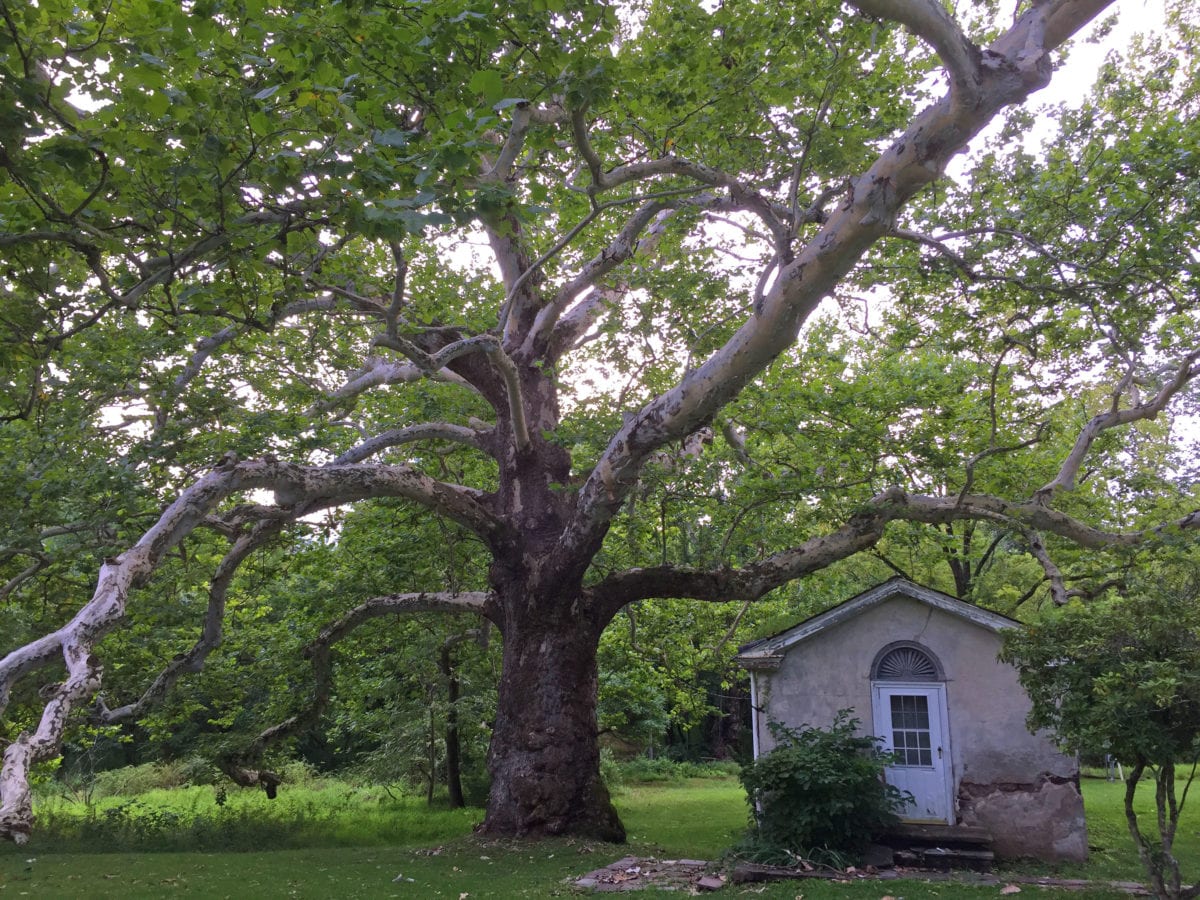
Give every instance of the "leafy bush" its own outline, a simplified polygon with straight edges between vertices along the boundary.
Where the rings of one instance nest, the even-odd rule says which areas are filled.
[[[862,851],[873,836],[899,821],[896,812],[909,796],[883,781],[883,768],[888,759],[878,751],[878,738],[855,733],[860,720],[850,718],[850,710],[841,710],[828,730],[804,726],[794,730],[773,722],[769,726],[777,744],[773,750],[742,768],[740,776],[752,808],[750,842],[759,850],[785,857],[798,853],[813,858]]]
[[[303,760],[290,760],[277,770],[282,778],[284,783],[290,785],[299,785],[312,786],[320,777],[315,767]]]
[[[272,802],[259,790],[230,787],[223,800],[218,800],[210,787],[177,788],[85,805],[50,797],[39,806],[36,842],[43,852],[251,851],[270,848],[394,846],[403,843],[436,843],[468,833],[479,817],[476,811],[429,810],[422,797],[394,794],[381,788],[367,789],[327,779],[308,786],[289,786]]]
[[[225,783],[227,779],[212,761],[200,756],[190,756],[180,761],[180,773],[186,785],[217,785]]]

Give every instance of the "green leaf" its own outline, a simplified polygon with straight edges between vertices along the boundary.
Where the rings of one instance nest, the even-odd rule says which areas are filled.
[[[483,96],[484,102],[490,105],[499,101],[504,95],[504,86],[502,76],[498,72],[489,69],[476,71],[472,76],[468,84],[470,90]]]

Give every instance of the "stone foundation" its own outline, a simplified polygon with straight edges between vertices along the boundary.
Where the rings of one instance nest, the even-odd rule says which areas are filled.
[[[960,823],[987,829],[993,835],[993,850],[998,858],[1032,857],[1048,861],[1084,861],[1087,857],[1087,834],[1083,803],[1077,778],[1064,778],[1043,773],[1035,783],[1006,782],[986,784],[962,782],[957,796]]]

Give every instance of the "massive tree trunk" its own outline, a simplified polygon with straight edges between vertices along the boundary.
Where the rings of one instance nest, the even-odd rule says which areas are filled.
[[[527,836],[574,834],[621,842],[626,835],[599,774],[599,752],[596,716],[598,642],[603,625],[581,597],[567,598],[529,594],[504,605],[503,660],[495,727],[489,750],[488,761],[492,782],[482,833]]]

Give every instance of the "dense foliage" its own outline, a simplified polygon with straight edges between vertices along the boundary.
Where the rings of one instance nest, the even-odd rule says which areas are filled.
[[[1019,667],[1021,682],[1032,698],[1031,728],[1050,728],[1066,749],[1089,754],[1106,753],[1129,766],[1125,803],[1128,826],[1158,897],[1176,899],[1200,896],[1200,887],[1184,888],[1180,863],[1173,852],[1174,841],[1200,756],[1200,573],[1193,563],[1183,568],[1158,568],[1122,598],[1089,605],[1074,604],[1007,638],[1003,656]],[[1150,827],[1134,813],[1134,795],[1144,775],[1154,783],[1156,816]],[[1182,791],[1177,784],[1177,773],[1183,775]]]
[[[907,796],[882,778],[887,757],[879,751],[879,739],[859,733],[859,720],[852,718],[850,710],[842,710],[828,728],[804,726],[794,730],[773,721],[769,726],[776,745],[768,752],[743,767],[740,774],[751,808],[751,847],[778,857],[795,856],[824,861],[831,855],[852,854],[863,850],[872,838],[899,821],[898,814]]]

